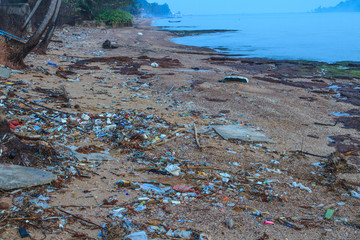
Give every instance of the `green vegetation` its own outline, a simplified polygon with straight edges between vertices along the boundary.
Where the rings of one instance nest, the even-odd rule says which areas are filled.
[[[104,14],[106,12],[110,10],[124,10],[130,6],[135,4],[136,3],[132,0],[73,0],[74,4],[77,11],[80,15],[89,20],[94,20],[100,16],[100,14]]]
[[[133,19],[132,15],[137,15],[141,14],[147,16],[168,16],[172,14],[167,4],[160,5],[156,3],[149,3],[145,0],[63,0],[67,8],[75,10],[77,20],[85,20],[96,21],[99,23],[104,23],[108,25],[127,26],[131,26]],[[72,20],[75,17],[73,12],[68,16],[65,14],[66,17],[72,16]]]
[[[115,26],[115,25],[130,26],[132,22],[133,18],[133,16],[129,13],[125,11],[118,9],[113,10],[107,9],[100,13],[99,15],[96,19],[96,21],[106,23],[104,24]]]
[[[338,62],[340,63],[332,64],[323,64],[319,69],[322,73],[323,71],[323,75],[327,77],[333,78],[337,76],[345,76],[357,78],[360,78],[360,63],[359,66],[353,66],[353,64],[349,62]]]
[[[65,3],[73,8],[79,20],[90,20],[104,23],[108,25],[121,25],[128,26],[132,24],[132,17],[128,10],[132,9],[135,14],[136,2],[132,0],[64,0]]]

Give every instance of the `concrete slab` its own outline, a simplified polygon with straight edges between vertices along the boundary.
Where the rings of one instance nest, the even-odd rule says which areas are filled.
[[[47,184],[52,182],[52,181],[57,179],[57,175],[35,168],[31,167],[26,167],[15,165],[4,165],[0,164],[0,189],[9,190],[20,188],[24,188]]]
[[[269,139],[266,135],[262,133],[258,130],[254,128],[246,126],[238,125],[215,125],[213,126],[212,126],[217,133],[223,138],[226,140],[233,139],[235,139],[248,142],[258,142],[271,143],[275,143],[273,140]]]

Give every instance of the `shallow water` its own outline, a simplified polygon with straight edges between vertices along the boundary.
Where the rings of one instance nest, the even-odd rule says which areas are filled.
[[[246,57],[254,57],[269,58],[283,60],[312,60],[329,62],[346,61],[360,61],[360,27],[358,23],[360,22],[360,13],[296,13],[290,14],[254,14],[232,15],[218,15],[184,16],[175,20],[181,20],[181,22],[168,22],[172,19],[161,19],[154,21],[153,25],[164,27],[164,29],[177,31],[182,30],[186,31],[209,30],[238,30],[234,32],[222,32],[189,36],[172,39],[175,43],[203,47],[209,47],[221,52],[231,54],[240,54]]]

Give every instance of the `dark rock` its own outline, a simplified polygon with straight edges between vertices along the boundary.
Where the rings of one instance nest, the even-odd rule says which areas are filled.
[[[102,45],[103,48],[106,49],[114,49],[120,47],[116,44],[112,44],[110,40],[106,40]]]

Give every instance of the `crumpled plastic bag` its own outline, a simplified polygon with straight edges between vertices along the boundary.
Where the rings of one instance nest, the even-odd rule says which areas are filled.
[[[160,188],[151,184],[143,184],[139,187],[143,190],[141,191],[148,192],[152,192],[156,194],[164,194],[171,189],[170,187]]]
[[[175,176],[179,176],[180,174],[181,168],[177,165],[170,165],[172,164],[168,165],[165,169],[166,171]]]
[[[146,232],[142,231],[140,232],[138,232],[130,234],[124,237],[124,240],[148,240],[148,238],[146,234]]]

